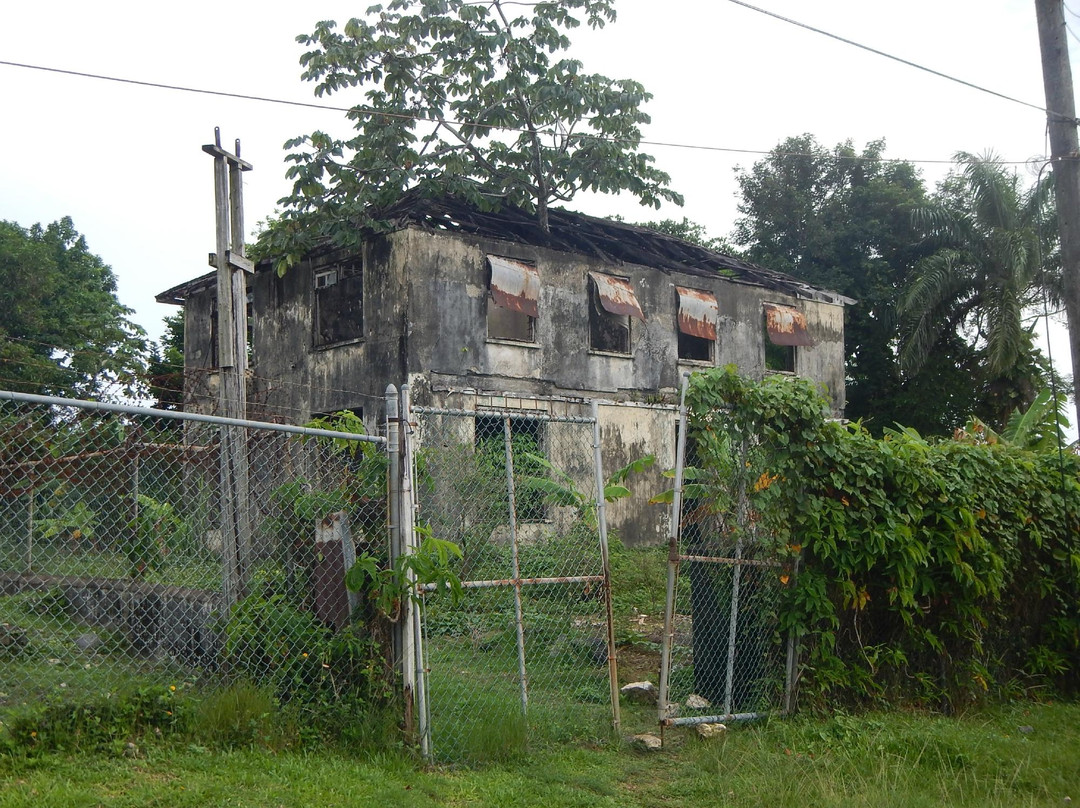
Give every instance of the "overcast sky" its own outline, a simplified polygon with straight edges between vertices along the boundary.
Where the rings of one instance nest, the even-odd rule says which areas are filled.
[[[1044,113],[914,69],[723,0],[617,0],[618,21],[600,32],[580,31],[573,51],[589,71],[639,80],[654,95],[645,139],[671,145],[646,146],[686,199],[685,207],[652,211],[624,198],[584,198],[571,206],[588,213],[638,220],[687,216],[715,235],[728,235],[737,215],[736,167],[749,168],[764,153],[788,136],[811,132],[826,146],[851,138],[856,146],[884,137],[888,156],[917,162],[930,186],[943,176],[955,151],[993,152],[1020,163],[1047,155]],[[245,175],[246,216],[250,231],[287,191],[282,145],[290,137],[317,129],[345,134],[343,113],[153,88],[0,65],[0,217],[26,226],[69,216],[118,277],[120,299],[154,338],[172,308],[154,303],[154,294],[206,271],[214,242],[212,159],[200,150],[220,125],[225,146],[242,139],[242,156],[256,167]],[[192,0],[182,3],[37,0],[5,3],[0,13],[0,61],[286,100],[344,106],[361,101],[359,93],[318,100],[300,79],[298,34],[310,32],[319,19],[346,20],[363,12],[370,2],[279,3]],[[1039,50],[1033,0],[757,0],[763,8],[1035,105],[1044,105]],[[1054,339],[1054,360],[1068,373],[1066,343]],[[1066,11],[1071,30],[1080,35],[1080,17]]]

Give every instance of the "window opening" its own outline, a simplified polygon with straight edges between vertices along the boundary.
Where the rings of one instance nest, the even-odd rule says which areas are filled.
[[[534,266],[521,262],[495,256],[488,256],[490,271],[487,317],[488,338],[524,342],[534,342],[540,288],[538,272]]]
[[[514,470],[516,517],[519,522],[537,522],[546,520],[547,512],[543,491],[538,487],[528,485],[528,480],[548,478],[547,468],[540,458],[546,458],[543,421],[531,419],[510,417],[511,450]],[[490,491],[498,493],[505,513],[508,506],[509,496],[506,484],[506,458],[505,454],[504,415],[493,414],[475,417],[475,442],[478,470],[490,477]]]
[[[678,329],[678,359],[698,361],[712,361],[718,321],[718,306],[714,293],[676,286],[678,301],[677,325]]]
[[[357,260],[326,269],[316,270],[313,276],[314,294],[314,342],[316,348],[360,340],[363,336],[363,275],[361,262]]]
[[[589,272],[590,318],[590,349],[615,353],[629,354],[631,349],[631,339],[630,318],[635,317],[644,322],[645,318],[629,280],[599,273]]]
[[[766,371],[787,372],[795,373],[796,347],[805,347],[814,345],[808,333],[805,316],[795,308],[766,303],[764,307],[764,327],[765,367]]]

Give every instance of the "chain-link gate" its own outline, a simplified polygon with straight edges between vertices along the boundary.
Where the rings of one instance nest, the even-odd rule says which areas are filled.
[[[748,479],[747,441],[729,441],[724,473],[725,501],[720,507],[714,497],[684,496],[695,489],[686,485],[688,425],[684,386],[680,413],[670,540],[669,564],[659,694],[660,727],[681,726],[753,719],[790,706],[795,658],[794,638],[781,638],[777,612],[781,589],[792,573],[778,557],[768,537],[758,530],[756,516],[747,502],[747,486],[762,483]]]
[[[246,677],[282,693],[294,682],[316,682],[326,666],[314,649],[332,630],[346,626],[354,605],[342,582],[358,547],[386,547],[386,454],[379,448],[384,438],[118,405],[0,392],[0,709],[65,696],[91,698],[115,692],[118,687]],[[230,527],[223,519],[222,463],[243,467],[245,494],[232,502],[232,512],[244,512]],[[244,455],[226,458],[219,432],[227,426],[246,434]],[[357,451],[335,451],[332,439],[353,446]]]
[[[456,543],[463,552],[457,571],[463,583],[464,599],[454,607],[443,597],[425,597],[417,641],[422,660],[417,683],[419,726],[429,753],[441,759],[461,759],[521,743],[537,735],[560,741],[606,731],[619,722],[599,438],[595,407],[587,417],[558,417],[534,411],[459,410],[415,407],[408,418],[419,530]]]

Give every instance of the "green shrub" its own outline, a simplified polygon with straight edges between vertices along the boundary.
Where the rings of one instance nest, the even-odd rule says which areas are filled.
[[[732,541],[741,535],[765,536],[775,557],[788,564],[780,611],[781,629],[800,634],[807,654],[801,693],[819,700],[877,700],[898,696],[935,706],[968,703],[998,690],[1035,683],[1073,691],[1080,687],[1080,522],[1080,459],[1075,454],[1039,453],[1007,445],[954,440],[932,442],[903,427],[876,439],[860,426],[826,421],[824,400],[808,381],[773,376],[760,383],[740,379],[731,368],[693,377],[688,398],[699,465],[698,492],[714,511],[726,512]],[[741,521],[733,505],[742,491],[747,500]],[[796,558],[802,561],[797,576],[792,574]]]

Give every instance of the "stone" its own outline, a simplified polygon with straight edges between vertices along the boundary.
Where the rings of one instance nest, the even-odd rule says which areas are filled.
[[[636,734],[630,738],[630,743],[632,747],[646,751],[658,751],[662,749],[662,740],[656,735],[650,733]]]
[[[726,725],[721,723],[704,723],[697,725],[696,729],[698,736],[704,739],[708,739],[722,736],[727,730]]]
[[[1023,734],[1030,734],[1034,732],[1034,727],[1030,725],[1026,725],[1018,727],[1018,731]]]
[[[656,688],[651,681],[640,681],[630,683],[620,688],[620,693],[630,701],[638,703],[655,704],[659,695]]]
[[[688,709],[695,710],[702,710],[710,708],[712,703],[707,699],[697,694],[691,694],[686,700],[685,705]]]

